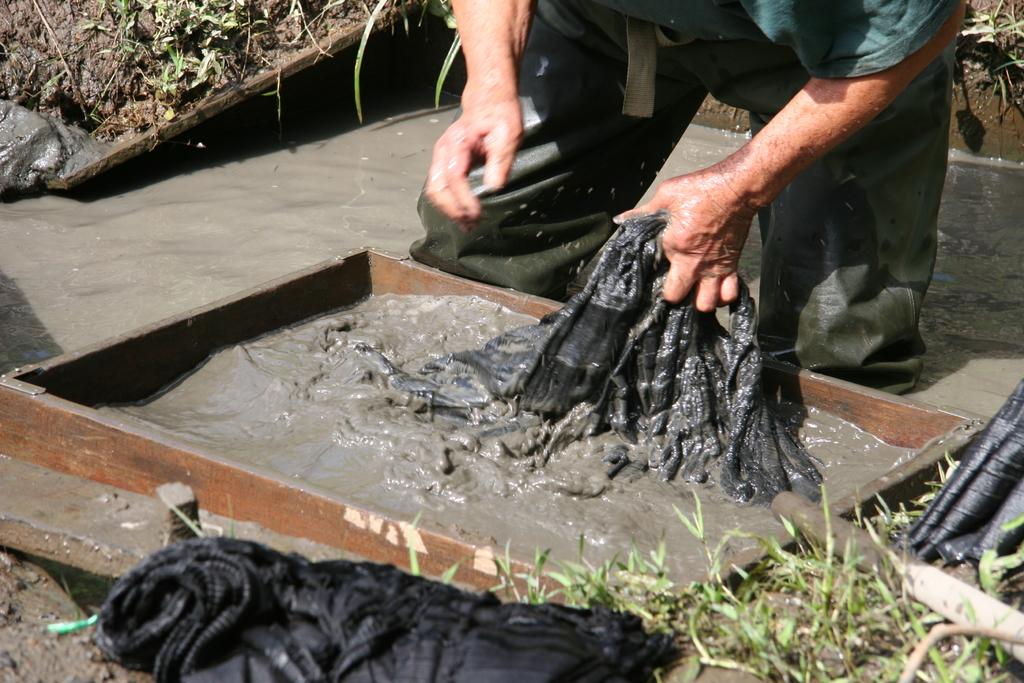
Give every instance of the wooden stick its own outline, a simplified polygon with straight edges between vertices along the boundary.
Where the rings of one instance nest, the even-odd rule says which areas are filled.
[[[914,649],[908,659],[897,683],[913,683],[917,672],[931,648],[944,638],[961,635],[978,636],[1005,642],[1011,642],[1018,645],[1024,645],[1024,640],[1008,640],[1006,634],[998,630],[981,627],[943,623],[936,624]]]

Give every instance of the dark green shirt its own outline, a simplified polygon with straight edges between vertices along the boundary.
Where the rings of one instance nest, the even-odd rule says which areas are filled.
[[[790,47],[812,76],[826,78],[861,76],[883,70],[896,64],[926,44],[950,16],[959,0],[762,0],[594,0],[630,16],[651,21],[665,27],[670,35],[681,40],[742,40],[765,41]]]

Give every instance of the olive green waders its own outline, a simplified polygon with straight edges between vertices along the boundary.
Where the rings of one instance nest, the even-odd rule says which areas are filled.
[[[484,207],[478,228],[465,234],[421,196],[419,210],[427,235],[410,247],[414,259],[465,277],[557,299],[614,230],[611,217],[636,205],[708,93],[726,104],[749,110],[755,134],[807,81],[808,75],[790,48],[752,41],[693,42],[657,49],[657,76],[652,117],[638,118],[622,115],[627,53],[626,20],[621,14],[584,0],[541,0],[521,65],[520,87],[525,133],[508,185],[495,193],[482,193],[482,168],[473,169],[469,178]],[[916,325],[935,259],[937,214],[946,168],[952,57],[950,51],[926,69],[895,102],[867,126],[804,172],[759,216],[763,246],[760,291],[760,339],[767,352],[805,367],[889,391],[908,391],[921,373],[923,345]]]

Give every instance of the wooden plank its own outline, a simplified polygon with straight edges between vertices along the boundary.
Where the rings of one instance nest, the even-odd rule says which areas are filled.
[[[160,544],[144,538],[145,527],[155,527],[155,523],[148,514],[138,515],[139,510],[122,507],[116,498],[97,491],[95,496],[88,498],[82,495],[81,483],[99,489],[101,485],[4,457],[0,462],[0,546],[54,561],[106,577],[116,577],[130,569]],[[106,526],[109,533],[97,532],[97,528]],[[152,538],[158,537],[154,528]]]
[[[411,547],[416,554],[422,573],[437,577],[457,563],[456,581],[485,590],[498,584],[495,548],[468,544],[427,529],[422,529],[345,503],[329,494],[291,480],[190,450],[188,446],[49,394],[33,396],[0,386],[0,449],[5,455],[57,471],[150,496],[160,484],[178,481],[191,486],[205,509],[235,519],[254,522],[270,530],[332,546],[367,559],[409,568]],[[513,562],[514,572],[526,572],[527,564]]]
[[[410,260],[399,260],[370,251],[369,258],[373,294],[388,293],[406,295],[447,295],[476,296],[500,304],[513,311],[539,318],[558,309],[562,304],[552,300],[461,278],[423,265]]]
[[[57,357],[13,378],[39,386],[82,405],[142,400],[196,366],[213,351],[358,301],[370,293],[475,295],[538,318],[558,308],[558,302],[467,280],[416,263],[371,252],[360,252],[341,259],[335,259],[91,347]],[[768,360],[764,376],[766,392],[804,405],[813,406],[851,422],[888,443],[899,447],[916,448],[962,424],[968,418],[916,402]]]
[[[168,122],[161,123],[136,136],[118,143],[102,158],[63,178],[56,178],[48,182],[48,188],[55,190],[66,190],[94,177],[173,138],[248,98],[275,89],[282,80],[357,43],[365,28],[365,22],[334,31],[316,45],[305,49],[279,67],[253,76],[234,86],[229,87],[205,98],[192,110]],[[376,31],[390,24],[389,20],[379,22]]]
[[[895,510],[899,505],[919,497],[927,492],[929,484],[937,480],[939,466],[948,458],[957,462],[965,451],[970,442],[983,426],[981,420],[967,420],[947,433],[933,439],[912,458],[878,477],[849,495],[832,502],[831,507],[839,516],[852,519],[858,509],[862,515],[869,517],[883,511],[884,507]]]
[[[364,252],[347,258],[332,260],[210,304],[72,353],[63,354],[17,374],[14,379],[45,388],[49,392],[83,405],[132,402],[146,398],[198,365],[217,349],[244,341],[336,308],[352,304],[369,294],[369,274],[367,257]]]
[[[981,430],[981,421],[968,419],[946,434],[934,438],[912,458],[848,495],[828,502],[832,514],[851,520],[860,515],[866,518],[883,512],[886,505],[891,511],[897,509],[900,503],[906,503],[926,493],[929,484],[937,479],[939,465],[948,458],[957,461],[961,458],[971,440]],[[749,571],[765,557],[762,548],[748,548],[726,556],[724,564]],[[784,546],[789,552],[795,552],[796,541],[789,541]]]
[[[795,366],[765,359],[764,384],[767,395],[777,395],[800,404],[818,408],[853,423],[889,444],[904,448],[921,448],[931,440],[948,432],[969,421],[971,417],[948,412],[922,403],[802,369]]]
[[[169,510],[157,499],[10,458],[0,458],[0,546],[16,550],[106,577],[118,577],[162,545]],[[259,542],[282,552],[297,552],[314,560],[337,559],[341,553],[337,549],[303,539],[271,532],[256,524],[236,521],[202,510],[200,516],[204,531],[210,535],[225,535]]]
[[[959,461],[972,439],[981,429],[981,422],[977,420],[968,420],[948,434],[936,438],[911,459],[851,494],[830,502],[829,507],[832,514],[850,520],[860,517],[867,518],[884,512],[884,506],[896,511],[900,503],[906,503],[926,493],[930,483],[936,481],[938,474],[938,466],[948,458]],[[724,556],[722,565],[730,568],[729,580],[738,582],[741,574],[734,569],[739,568],[749,573],[766,557],[762,548],[753,546]],[[797,546],[796,540],[783,540],[783,547],[789,552],[796,552]]]

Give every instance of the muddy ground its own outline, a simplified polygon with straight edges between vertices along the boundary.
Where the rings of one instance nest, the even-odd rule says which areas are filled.
[[[65,122],[87,129],[98,139],[111,140],[129,136],[188,111],[200,99],[255,74],[281,66],[293,54],[310,47],[335,30],[360,23],[366,16],[362,3],[351,0],[67,0],[7,0],[0,15],[0,99],[11,100],[27,108],[61,116]]]
[[[80,606],[68,596],[60,582],[42,568],[0,549],[0,683],[145,683],[152,680],[148,674],[129,671],[115,664],[104,661],[103,656],[92,642],[92,627],[73,634],[58,636],[47,632],[46,625],[60,621],[76,620],[95,607],[96,595],[79,596],[87,606]]]

